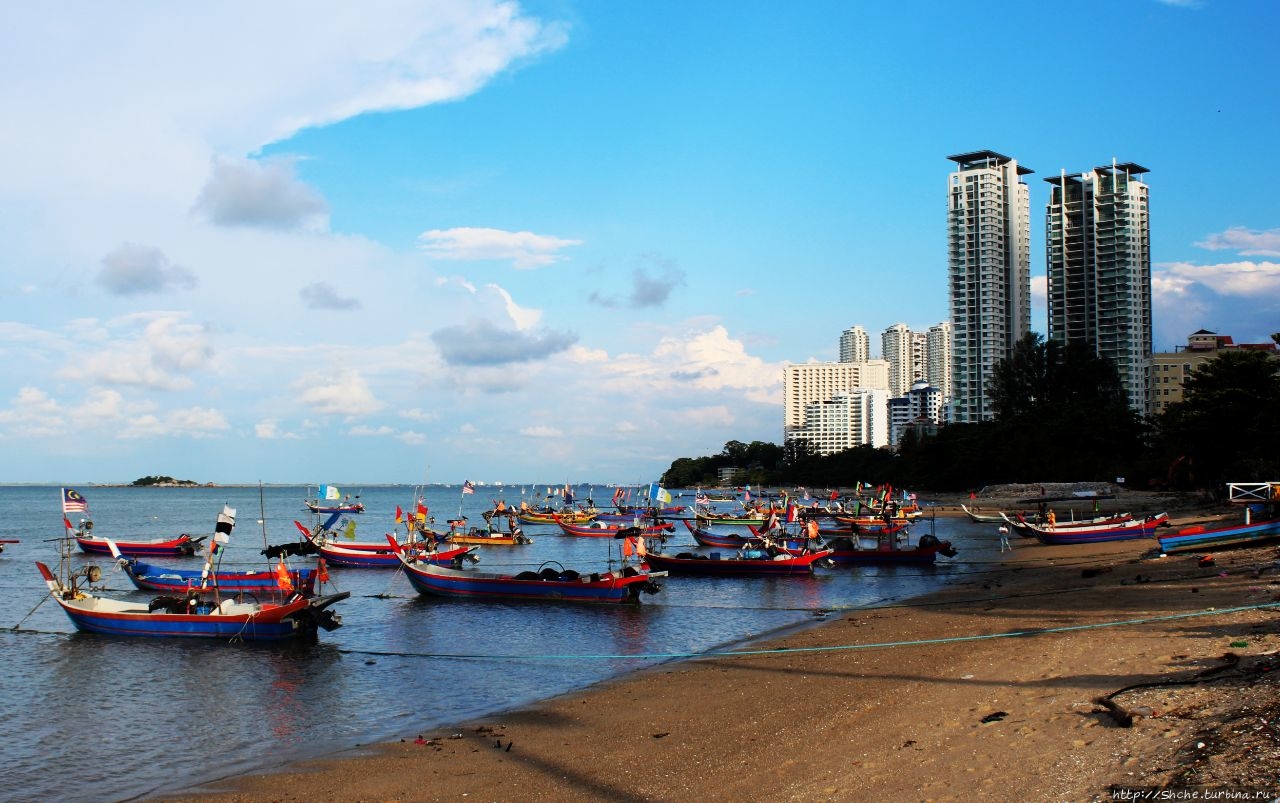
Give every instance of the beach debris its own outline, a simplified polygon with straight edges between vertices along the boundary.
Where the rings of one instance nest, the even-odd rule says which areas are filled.
[[[1081,575],[1084,578],[1090,578],[1113,571],[1113,567],[1107,566],[1106,567],[1088,568],[1082,570]]]
[[[1197,565],[1202,568],[1211,567],[1215,565],[1215,558],[1211,555],[1204,555],[1198,559]]]
[[[982,717],[980,721],[982,724],[1001,721],[1008,716],[1007,712],[1001,711],[997,711]]]
[[[660,739],[665,737],[665,736],[669,735],[669,732],[661,732],[659,733],[652,734],[652,738],[656,739]]]
[[[1245,648],[1249,646],[1248,642],[1244,641],[1234,641],[1229,644],[1230,647],[1235,648]]]
[[[513,744],[513,741],[509,741],[507,745],[506,744],[505,752],[510,752],[511,748]]]
[[[493,745],[494,749],[498,749],[502,747],[502,743],[500,739],[496,739]]]
[[[418,745],[425,745],[426,741],[420,733],[415,740],[414,743]]]

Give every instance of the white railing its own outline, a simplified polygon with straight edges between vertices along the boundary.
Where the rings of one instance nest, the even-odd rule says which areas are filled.
[[[1252,483],[1228,483],[1229,501],[1235,503],[1280,502],[1280,482],[1254,482]]]

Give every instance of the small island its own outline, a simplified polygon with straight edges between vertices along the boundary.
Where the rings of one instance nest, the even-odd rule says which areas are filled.
[[[179,480],[169,476],[147,476],[134,480],[130,485],[134,487],[198,487],[200,484],[194,481],[188,480]]]

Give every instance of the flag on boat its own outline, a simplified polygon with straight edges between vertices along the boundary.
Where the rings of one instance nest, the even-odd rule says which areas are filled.
[[[341,498],[341,490],[335,486],[327,485],[319,486],[319,497],[327,501],[340,500]]]
[[[787,506],[786,519],[786,523],[795,523],[798,518],[797,503],[793,502]]]
[[[472,481],[468,480],[463,482],[462,490],[462,494],[474,494],[474,485]]]
[[[344,536],[350,540],[355,540],[356,536],[356,523],[354,519],[348,519],[344,531]]]
[[[656,483],[652,483],[649,487],[648,492],[648,496],[651,501],[655,502],[668,504],[672,502],[673,498],[669,491]]]
[[[564,505],[572,505],[574,501],[574,495],[570,486],[567,483],[564,487],[563,493]]]
[[[710,505],[711,502],[708,496],[700,491],[698,491],[695,497],[695,504],[700,505]]]
[[[416,519],[420,522],[425,522],[429,511],[428,507],[424,503],[420,497],[416,507]]]
[[[396,524],[403,523],[404,519],[403,512],[400,506],[397,504],[395,511],[395,518],[394,520]]]
[[[283,558],[281,558],[275,569],[275,577],[277,586],[282,589],[291,591],[295,588]]]
[[[62,505],[64,513],[75,512],[87,512],[87,501],[78,491],[65,487],[62,491]]]
[[[69,521],[64,514],[64,525],[67,530],[70,531],[74,529],[70,521]]]

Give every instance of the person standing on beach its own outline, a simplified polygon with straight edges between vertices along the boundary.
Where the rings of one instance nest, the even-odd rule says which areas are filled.
[[[1001,525],[998,529],[1000,544],[1000,551],[1003,552],[1012,550],[1008,537],[1009,529],[1006,525]]]

